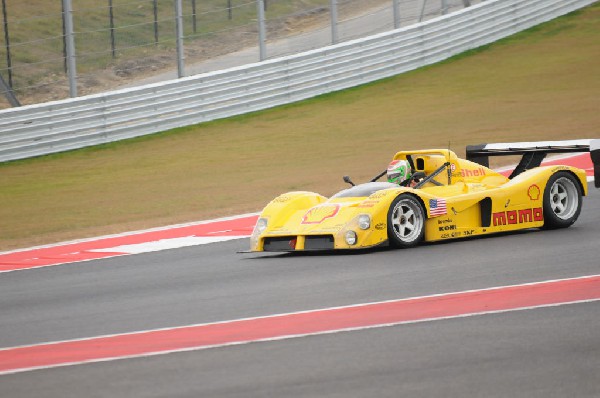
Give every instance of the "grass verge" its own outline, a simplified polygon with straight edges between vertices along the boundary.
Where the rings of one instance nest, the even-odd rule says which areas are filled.
[[[312,190],[328,195],[344,187],[341,176],[349,173],[357,183],[378,174],[397,150],[448,146],[463,155],[465,145],[483,142],[552,140],[597,137],[600,124],[600,74],[596,68],[600,63],[600,4],[592,6],[478,50],[426,68],[360,87],[257,113],[198,125],[119,143],[0,165],[0,250],[216,217],[260,210],[275,195],[288,190]]]

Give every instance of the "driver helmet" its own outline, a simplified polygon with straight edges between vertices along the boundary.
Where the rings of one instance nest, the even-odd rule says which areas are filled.
[[[409,179],[412,173],[411,168],[407,160],[393,160],[389,165],[387,169],[387,176],[388,182],[393,183],[400,185],[405,181]]]

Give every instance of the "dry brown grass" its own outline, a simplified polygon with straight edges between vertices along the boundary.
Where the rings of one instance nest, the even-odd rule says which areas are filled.
[[[272,197],[287,190],[312,190],[329,195],[344,186],[340,176],[350,173],[356,181],[366,180],[383,169],[396,150],[449,146],[463,155],[465,145],[486,142],[586,138],[599,137],[600,115],[600,29],[600,5],[592,7],[473,53],[447,62],[366,86],[255,114],[200,125],[141,139],[36,159],[0,165],[0,250],[228,215],[260,210]]]

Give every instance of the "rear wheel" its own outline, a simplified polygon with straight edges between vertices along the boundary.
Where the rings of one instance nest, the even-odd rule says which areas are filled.
[[[566,228],[573,224],[577,219],[581,210],[582,196],[581,189],[578,182],[573,175],[567,172],[561,171],[551,176],[544,191],[543,205],[544,217],[544,229]]]
[[[423,240],[424,234],[425,212],[422,205],[414,196],[406,194],[400,194],[392,203],[388,212],[388,238],[391,246],[396,247],[404,248],[416,246],[419,242]]]

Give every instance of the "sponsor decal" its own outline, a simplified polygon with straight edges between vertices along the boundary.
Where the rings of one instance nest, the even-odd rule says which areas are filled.
[[[446,200],[444,199],[430,199],[429,201],[430,213],[431,216],[439,216],[447,214],[447,209]]]
[[[287,202],[291,200],[291,197],[287,195],[281,195],[273,200],[273,202],[278,203],[283,203]]]
[[[459,231],[455,231],[450,233],[445,233],[440,236],[441,239],[444,239],[457,238],[461,236],[461,232]]]
[[[438,225],[450,224],[454,222],[453,221],[451,218],[446,218],[444,219],[437,219]]]
[[[335,217],[338,213],[340,208],[340,204],[325,204],[323,205],[318,205],[312,208],[304,215],[302,219],[301,224],[319,224],[325,220],[331,218]]]
[[[382,230],[386,228],[386,224],[384,223],[380,223],[375,226],[375,229],[380,230]]]
[[[373,207],[380,202],[377,200],[366,200],[362,202],[356,207],[361,208],[369,208]]]
[[[493,213],[493,226],[506,225],[510,225],[527,223],[538,222],[543,221],[543,210],[540,206],[539,208],[535,208],[518,210],[501,212]]]
[[[533,184],[528,188],[528,192],[527,193],[529,197],[532,201],[536,201],[539,199],[541,191],[539,187],[535,184]]]
[[[449,239],[453,238],[466,237],[474,235],[475,230],[471,229],[473,230],[458,231],[454,231],[446,233],[441,234],[440,237],[442,239]]]
[[[476,169],[461,169],[461,173],[462,177],[479,177],[484,176],[486,175],[486,171],[484,167],[480,167]]]
[[[453,230],[456,230],[457,228],[457,226],[453,224],[449,225],[439,226],[438,228],[440,233],[441,232]]]
[[[389,194],[391,192],[384,190],[380,191],[378,191],[374,193],[369,196],[369,199],[379,199],[383,198]]]

